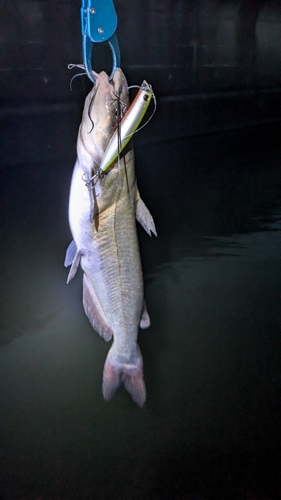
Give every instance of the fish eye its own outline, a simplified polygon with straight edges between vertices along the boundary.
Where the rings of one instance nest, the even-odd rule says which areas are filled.
[[[149,95],[147,94],[146,93],[143,97],[144,101],[147,101],[149,99]]]

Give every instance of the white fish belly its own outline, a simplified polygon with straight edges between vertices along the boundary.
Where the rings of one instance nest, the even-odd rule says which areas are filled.
[[[135,204],[136,188],[132,161],[127,163],[128,175],[127,181],[123,171],[115,173],[111,172],[106,180],[101,180],[96,188],[96,201],[99,211],[97,220],[90,222],[89,195],[88,190],[82,179],[83,171],[78,163],[76,164],[73,175],[70,195],[69,214],[71,231],[77,247],[81,252],[81,266],[87,278],[89,289],[102,311],[108,325],[114,336],[114,350],[121,361],[135,356],[138,331],[143,305],[143,279],[136,228],[135,215]],[[125,168],[122,159],[120,169]]]

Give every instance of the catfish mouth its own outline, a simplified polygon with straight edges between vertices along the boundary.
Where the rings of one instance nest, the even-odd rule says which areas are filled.
[[[121,69],[116,67],[112,80],[109,82],[113,84],[114,89],[113,93],[116,99],[115,103],[116,103],[115,115],[116,119],[116,128],[120,127],[120,123],[128,108],[128,88],[126,79]]]
[[[116,69],[111,80],[110,79],[110,84],[112,81],[114,88],[115,92],[120,95],[124,93],[127,94],[128,94],[128,90],[127,83],[126,79],[121,69],[120,68],[116,68]]]
[[[117,121],[117,126],[118,126],[122,118],[127,110],[127,106],[126,101],[128,101],[128,89],[126,79],[121,69],[117,67],[112,78],[109,82],[114,88],[113,93],[115,100],[116,105],[115,114]]]
[[[112,124],[115,130],[118,127],[121,120],[127,110],[128,104],[128,88],[126,79],[121,69],[117,67],[111,80],[103,70],[100,74],[93,71],[96,81],[92,94],[88,110],[88,116],[92,125],[90,131],[87,133],[91,133],[94,128],[94,123],[91,116],[91,113],[94,102],[98,93],[99,87],[103,86],[104,91],[105,103],[109,116],[116,122]]]

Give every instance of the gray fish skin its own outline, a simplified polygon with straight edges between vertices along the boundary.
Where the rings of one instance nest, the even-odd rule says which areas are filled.
[[[116,91],[120,96],[121,100],[128,108],[129,102],[127,83],[123,72],[117,67],[111,82],[105,72],[96,75],[96,84],[86,98],[77,141],[77,158],[72,177],[69,202],[69,222],[74,242],[70,244],[66,254],[65,265],[71,265],[68,282],[73,278],[80,263],[83,270],[83,303],[85,311],[94,329],[107,341],[113,338],[113,342],[107,356],[104,368],[102,390],[105,400],[110,400],[122,382],[138,406],[143,406],[146,398],[146,392],[143,376],[143,365],[141,353],[137,342],[139,326],[146,328],[151,325],[144,301],[143,278],[136,228],[136,218],[150,235],[156,232],[152,217],[140,196],[137,187],[134,168],[134,154],[131,148],[106,172],[103,178],[96,178],[91,190],[85,184],[85,180],[90,179],[97,170],[106,147],[116,127]]]

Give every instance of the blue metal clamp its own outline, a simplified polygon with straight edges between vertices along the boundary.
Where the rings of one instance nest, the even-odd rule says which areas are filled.
[[[113,61],[113,67],[110,77],[111,79],[116,68],[120,66],[120,52],[117,37],[115,33],[117,26],[117,17],[113,2],[113,0],[82,0],[81,15],[82,45],[83,62],[85,67],[86,72],[91,81],[95,84],[95,78],[93,74],[91,60],[93,43],[108,42],[112,51]]]

